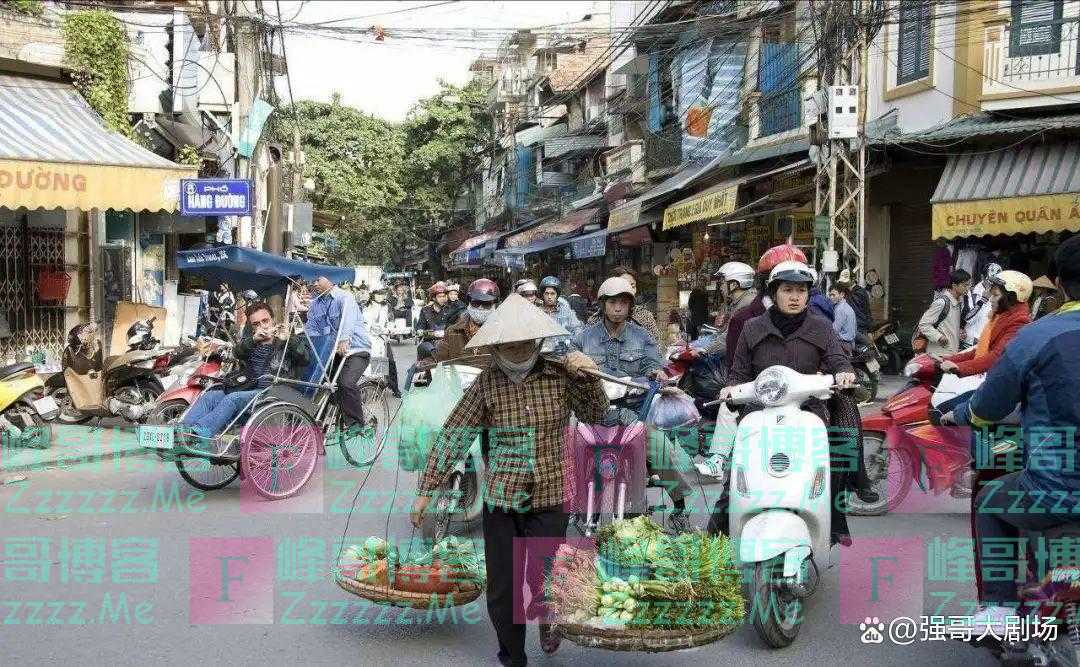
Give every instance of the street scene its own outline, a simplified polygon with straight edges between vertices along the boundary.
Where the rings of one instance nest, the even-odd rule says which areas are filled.
[[[0,0],[0,578],[0,661],[142,664],[435,663],[451,665],[931,664],[1080,665],[1080,473],[1076,435],[1080,406],[1080,0],[408,0]]]

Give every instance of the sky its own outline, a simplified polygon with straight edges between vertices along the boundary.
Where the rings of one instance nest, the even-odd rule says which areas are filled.
[[[443,41],[394,36],[395,28],[419,29],[462,28],[523,28],[577,21],[590,12],[606,15],[608,3],[588,0],[532,1],[464,1],[436,4],[437,0],[409,2],[388,2],[329,0],[302,2],[288,0],[280,3],[282,17],[306,24],[335,21],[333,25],[357,28],[383,27],[387,33],[384,42],[374,42],[371,36],[350,34],[344,39],[308,36],[287,29],[285,41],[293,94],[298,99],[329,101],[333,92],[339,92],[344,103],[391,121],[401,121],[415,101],[438,92],[440,78],[459,85],[471,78],[467,67],[477,56],[494,50],[483,43],[491,34],[479,34],[466,40]],[[264,2],[272,13],[274,4]],[[287,97],[287,87],[278,90]]]

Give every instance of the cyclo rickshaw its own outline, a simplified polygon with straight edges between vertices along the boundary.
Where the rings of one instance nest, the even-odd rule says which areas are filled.
[[[392,310],[387,332],[391,340],[398,342],[414,336],[415,309],[406,309],[402,304],[397,304]],[[393,295],[395,283],[403,283],[406,287],[408,298],[408,302],[412,303],[415,287],[414,272],[402,272],[398,273],[385,273],[382,277],[383,285],[389,289]]]
[[[175,426],[191,407],[167,424],[155,423],[139,428],[139,445],[152,450],[165,460],[174,460],[184,479],[200,490],[223,489],[239,477],[248,479],[259,496],[279,500],[296,494],[311,477],[329,432],[334,430],[345,457],[354,464],[367,464],[377,456],[388,416],[385,404],[385,379],[367,375],[362,382],[384,404],[381,409],[365,401],[365,430],[352,438],[343,438],[342,415],[335,397],[342,364],[334,362],[337,331],[334,336],[310,337],[304,330],[299,312],[287,313],[288,340],[301,335],[312,359],[300,380],[282,377],[280,364],[258,380],[269,381],[228,424],[221,433],[209,438],[190,436],[182,443],[175,439]],[[284,295],[286,304],[293,289],[299,289],[299,280],[311,281],[322,275],[336,283],[351,281],[355,269],[312,264],[236,246],[223,246],[202,250],[177,251],[177,269],[206,277],[212,284],[227,283],[235,288],[256,290],[260,295]],[[212,388],[218,379],[202,376],[204,390]],[[364,456],[353,450],[350,457],[347,448],[373,450]]]

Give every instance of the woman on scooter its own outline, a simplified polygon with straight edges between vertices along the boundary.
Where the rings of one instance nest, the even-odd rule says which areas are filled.
[[[717,398],[726,399],[730,396],[730,387],[754,380],[764,369],[781,364],[803,374],[825,373],[834,374],[836,383],[841,387],[853,387],[856,378],[850,361],[829,321],[809,310],[810,289],[816,279],[815,272],[804,263],[796,261],[784,261],[776,265],[770,273],[766,286],[771,305],[765,313],[746,321],[734,350],[732,367],[727,386]],[[718,501],[709,524],[710,532],[727,532],[727,496],[725,492]],[[833,501],[833,541],[850,545],[850,538],[845,517],[837,509]],[[827,424],[832,424],[827,403],[813,398],[804,404],[804,408],[816,414]],[[845,486],[835,483],[831,486],[835,493]],[[860,490],[860,495],[873,493]]]

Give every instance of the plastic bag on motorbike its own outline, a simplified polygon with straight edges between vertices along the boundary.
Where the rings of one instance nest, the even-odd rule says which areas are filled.
[[[727,374],[724,362],[724,354],[709,354],[701,357],[693,364],[690,370],[694,395],[700,396],[715,397],[726,386]]]
[[[654,397],[647,413],[646,422],[651,425],[661,430],[668,431],[696,424],[701,418],[692,397],[680,390],[674,389],[659,393]]]
[[[463,379],[453,365],[443,364],[431,369],[431,383],[425,387],[415,387],[406,393],[394,421],[389,427],[389,436],[397,439],[399,466],[410,473],[422,469],[426,463],[429,450],[441,431],[446,420],[463,395]]]

